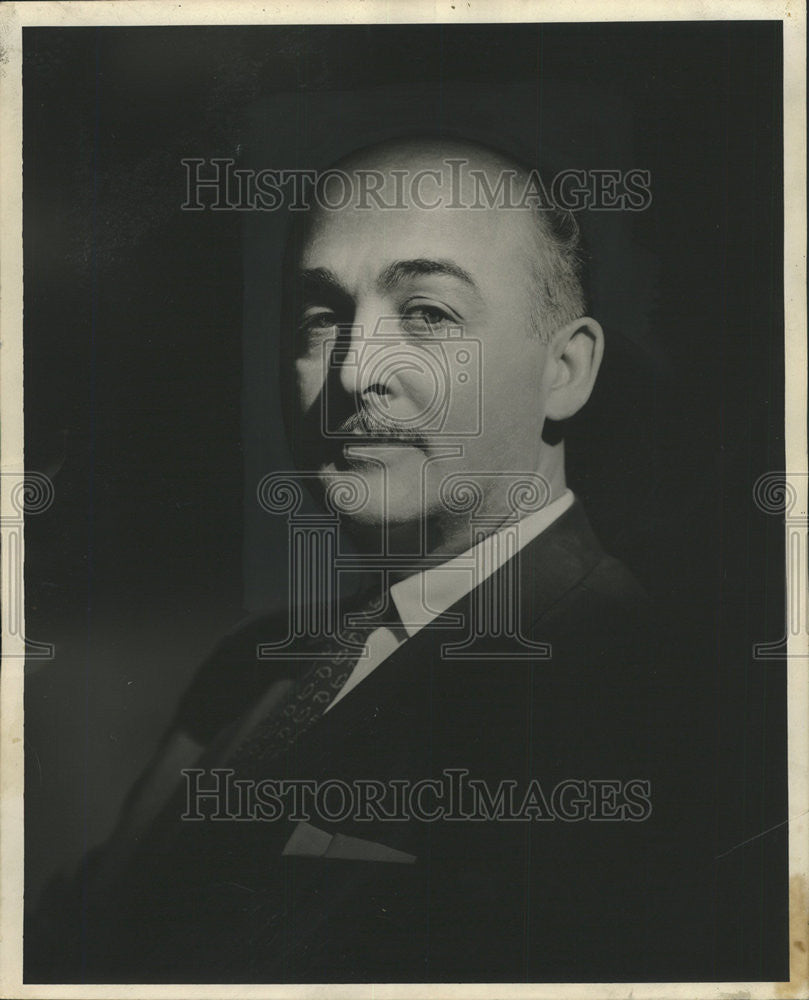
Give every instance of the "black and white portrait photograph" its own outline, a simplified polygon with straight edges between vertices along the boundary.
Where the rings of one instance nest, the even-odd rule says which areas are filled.
[[[651,5],[371,3],[10,3],[4,11],[2,228],[3,528],[2,821],[4,997],[58,997],[266,996],[437,997],[796,997],[808,995],[807,640],[805,245],[805,9],[762,2]]]

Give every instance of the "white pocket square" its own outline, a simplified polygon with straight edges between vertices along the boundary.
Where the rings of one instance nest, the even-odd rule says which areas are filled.
[[[413,864],[417,860],[415,856],[379,843],[360,838],[328,833],[307,822],[299,822],[281,853],[286,856],[300,856],[346,860],[353,860],[408,864]]]

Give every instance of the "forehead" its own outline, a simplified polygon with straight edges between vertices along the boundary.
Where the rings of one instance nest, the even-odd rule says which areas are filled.
[[[405,259],[436,259],[452,261],[469,273],[481,287],[495,287],[507,279],[524,281],[534,255],[535,235],[533,214],[528,209],[510,210],[501,208],[423,209],[410,205],[404,208],[358,207],[351,205],[339,210],[317,210],[308,223],[298,263],[301,268],[325,267],[337,274],[343,282],[352,286],[374,281],[393,261]]]

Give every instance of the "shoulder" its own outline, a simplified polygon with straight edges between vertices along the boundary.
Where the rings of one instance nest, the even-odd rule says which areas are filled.
[[[601,641],[608,637],[613,648],[621,641],[630,641],[636,646],[648,639],[654,629],[657,613],[647,592],[627,566],[617,559],[605,554],[592,568],[558,598],[534,624],[542,631],[551,631],[559,637],[566,636],[577,645],[588,645],[593,641]]]
[[[634,627],[652,614],[652,605],[644,588],[625,563],[605,551],[592,528],[581,503],[577,501],[525,550],[521,562],[521,588],[531,625],[546,630],[574,629],[578,635],[590,626],[602,625],[607,620],[615,630],[623,623]]]
[[[648,593],[631,570],[619,559],[604,553],[596,564],[571,591],[571,598],[586,605],[594,611],[602,607],[606,613],[614,614],[645,617],[652,613],[652,604]]]
[[[558,662],[581,665],[582,669],[599,670],[608,665],[617,668],[620,664],[647,662],[660,634],[659,609],[655,608],[645,588],[626,564],[605,550],[593,529],[580,502],[576,503],[546,530],[526,554],[526,565],[522,575],[523,591],[521,599],[529,605],[522,620],[530,620],[530,637],[552,644]]]
[[[289,662],[260,656],[260,648],[263,644],[282,642],[288,633],[288,612],[282,611],[253,614],[238,621],[218,642],[196,671],[180,702],[172,728],[186,733],[204,746],[216,733],[236,719],[265,691],[268,685],[295,666]]]

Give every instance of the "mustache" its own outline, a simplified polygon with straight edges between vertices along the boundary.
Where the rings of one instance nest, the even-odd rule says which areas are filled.
[[[335,433],[382,441],[398,442],[421,446],[426,445],[426,440],[420,432],[410,427],[402,426],[393,421],[383,420],[365,409],[360,409],[344,419],[336,429]]]

